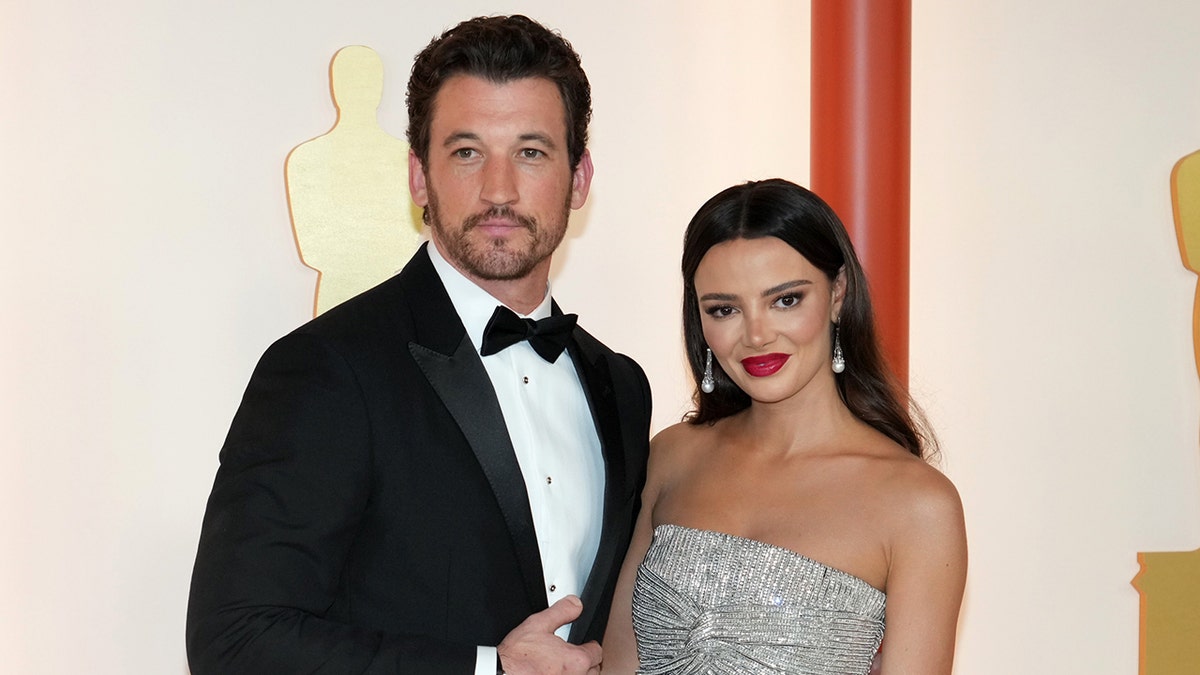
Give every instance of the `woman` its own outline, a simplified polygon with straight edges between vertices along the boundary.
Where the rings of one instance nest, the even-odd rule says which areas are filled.
[[[731,187],[709,200],[688,225],[683,256],[685,341],[692,374],[699,384],[694,412],[654,438],[642,510],[617,588],[604,645],[604,672],[867,674],[883,637],[887,640],[877,665],[884,675],[933,675],[950,672],[967,559],[961,502],[951,482],[922,460],[933,444],[909,414],[908,401],[887,376],[877,343],[865,277],[841,222],[824,202],[803,187],[777,179]]]

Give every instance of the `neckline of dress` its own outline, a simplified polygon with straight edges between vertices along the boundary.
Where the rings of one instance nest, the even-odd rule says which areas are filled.
[[[715,536],[727,539],[750,543],[756,546],[782,552],[808,563],[822,568],[853,581],[876,593],[883,598],[886,598],[886,592],[877,588],[862,578],[839,568],[826,564],[792,549],[772,544],[759,540],[714,530],[696,528],[670,523],[663,523],[654,527],[655,535],[660,529],[668,528],[690,532]]]

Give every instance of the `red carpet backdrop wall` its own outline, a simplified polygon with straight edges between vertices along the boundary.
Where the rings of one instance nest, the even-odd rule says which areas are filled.
[[[459,0],[422,4],[374,1],[265,3],[0,1],[0,286],[7,299],[0,339],[0,657],[6,673],[187,673],[182,641],[186,595],[199,525],[223,437],[254,363],[269,343],[313,315],[317,272],[301,262],[288,199],[288,153],[333,129],[329,62],[343,46],[367,45],[383,69],[376,121],[381,134],[400,139],[405,127],[404,84],[413,55],[446,27],[472,15],[519,10],[563,31],[583,56],[596,99],[591,148],[597,171],[587,206],[576,214],[554,268],[555,295],[596,336],[643,363],[654,387],[656,429],[685,413],[690,392],[680,348],[678,259],[683,228],[701,202],[729,184],[775,175],[811,184],[811,3],[791,0],[572,3]],[[978,675],[1086,673],[1126,675],[1139,669],[1138,552],[1187,552],[1200,544],[1200,387],[1193,356],[1192,315],[1197,276],[1181,264],[1167,180],[1176,160],[1200,147],[1199,4],[1104,0],[920,1],[911,7],[908,380],[940,433],[944,469],[962,492],[971,546],[971,571],[960,629],[956,673]]]

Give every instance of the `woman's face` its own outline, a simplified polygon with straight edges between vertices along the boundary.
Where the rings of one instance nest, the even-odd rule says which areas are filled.
[[[789,245],[775,237],[730,240],[712,247],[700,261],[694,280],[705,341],[722,368],[753,401],[776,402],[792,397],[819,375],[832,383],[830,325],[838,316],[844,294],[844,272],[831,282],[825,274]]]

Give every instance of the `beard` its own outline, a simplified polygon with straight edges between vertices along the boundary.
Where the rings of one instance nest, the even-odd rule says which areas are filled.
[[[444,255],[458,267],[473,277],[492,281],[521,279],[527,276],[542,262],[550,257],[564,238],[570,209],[569,196],[560,217],[546,228],[534,217],[516,213],[510,206],[495,207],[466,217],[457,229],[448,228],[441,218],[439,201],[434,191],[429,189],[425,218],[442,247]],[[482,238],[474,232],[480,223],[495,218],[500,218],[516,222],[526,233],[525,242],[494,238]]]

